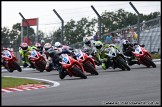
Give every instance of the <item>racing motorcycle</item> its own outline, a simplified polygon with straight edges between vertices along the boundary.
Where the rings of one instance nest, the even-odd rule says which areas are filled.
[[[148,67],[153,66],[151,67],[156,68],[156,66],[154,62],[152,60],[152,55],[143,47],[145,46],[135,45],[135,49],[136,50],[132,51],[132,55],[138,60],[139,64],[142,64]],[[132,47],[128,47],[128,49],[130,48]],[[129,58],[128,56],[127,58]]]
[[[90,54],[89,50],[85,49],[82,49],[82,52],[86,53],[88,56],[92,58],[95,63],[95,65],[99,66],[100,65],[102,64],[98,61],[97,60],[95,56],[94,58],[95,50],[94,52],[90,52],[92,53]]]
[[[83,52],[79,49],[75,49],[74,52],[75,55],[77,60],[80,62],[78,63],[81,63],[84,68],[85,71],[92,74],[92,75],[95,74],[93,75],[98,75],[98,72],[96,70],[96,65],[93,59],[85,53]]]
[[[105,50],[105,54],[108,62],[110,62],[109,66],[113,67],[115,70],[115,68],[119,68],[123,70],[128,69],[126,70],[130,71],[130,67],[128,65],[125,57],[124,56],[118,49],[114,48],[114,45],[110,45],[110,47],[106,48],[105,48],[104,52]]]
[[[22,71],[21,67],[20,66],[17,62],[17,58],[15,56],[11,51],[7,50],[3,50],[1,54],[1,55],[3,62],[4,67],[10,72],[14,72],[12,71],[17,70],[20,72]]]
[[[76,60],[72,57],[67,54],[61,54],[60,57],[60,62],[58,62],[62,65],[62,69],[64,69],[67,74],[71,77],[73,76],[78,77],[80,77],[84,79],[87,79],[87,77],[84,73],[84,69],[82,65]],[[59,72],[60,77],[62,80],[61,76],[62,77],[61,75],[65,75],[61,73],[63,72]]]
[[[37,51],[33,49],[30,51],[29,52],[28,58],[29,60],[34,66],[38,71],[43,72],[44,71],[46,66],[46,62],[43,56]]]

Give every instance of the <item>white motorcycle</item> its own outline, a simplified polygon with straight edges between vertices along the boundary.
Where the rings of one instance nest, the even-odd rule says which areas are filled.
[[[119,50],[115,48],[113,44],[111,45],[110,46],[110,47],[104,49],[105,54],[108,62],[109,62],[109,65],[107,66],[113,66],[113,68],[119,68],[123,70],[127,69],[129,72],[130,68],[128,65],[126,60],[124,56]]]

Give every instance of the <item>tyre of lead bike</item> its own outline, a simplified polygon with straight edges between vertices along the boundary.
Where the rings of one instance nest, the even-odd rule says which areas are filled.
[[[154,62],[147,56],[144,57],[144,58],[148,66],[146,67],[153,66],[151,67],[156,68],[156,66]]]
[[[126,60],[125,62],[123,58],[119,56],[117,62],[121,67],[122,70],[125,70],[126,67],[127,71],[130,71],[130,67],[127,65]]]
[[[5,68],[11,73],[15,70],[9,68]]]
[[[87,77],[81,70],[76,67],[71,68],[79,75],[77,76],[79,76],[84,79],[87,79]]]
[[[12,63],[13,65],[16,69],[17,70],[20,72],[22,71],[21,67],[15,62]]]
[[[87,64],[86,62],[85,67],[89,69],[90,73],[93,74],[98,75],[98,73],[95,69],[92,64],[88,63]]]
[[[44,61],[39,61],[38,63],[39,65],[40,66],[35,68],[37,69],[41,72],[43,72],[45,68],[46,64]]]

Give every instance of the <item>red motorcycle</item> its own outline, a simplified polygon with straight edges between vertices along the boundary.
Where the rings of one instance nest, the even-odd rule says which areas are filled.
[[[84,69],[80,63],[72,57],[66,54],[61,54],[60,57],[61,60],[60,63],[62,66],[62,68],[66,70],[65,72],[67,72],[67,73],[70,77],[74,76],[84,78],[82,79],[87,79],[87,77],[84,73]],[[62,75],[60,71],[59,74],[60,75]]]
[[[92,74],[93,76],[93,74],[98,75],[98,72],[96,70],[96,65],[93,59],[85,53],[80,50],[81,49],[76,49],[74,53],[76,56],[76,58],[79,62],[80,63],[83,65],[85,71]]]
[[[20,73],[22,70],[20,66],[17,62],[17,59],[13,53],[13,52],[6,49],[7,50],[3,50],[1,54],[1,55],[3,62],[4,67],[10,72],[13,72],[14,70],[18,70]]]
[[[135,57],[136,57],[139,62],[139,64],[142,64],[148,67],[153,66],[151,67],[156,68],[156,66],[154,62],[152,60],[152,56],[145,48],[140,46],[141,45],[135,45],[135,50],[136,51],[132,52]]]
[[[38,71],[43,72],[44,71],[46,66],[46,62],[44,58],[39,52],[35,50],[33,50],[29,51],[30,54],[28,56],[28,58],[30,61],[35,67]]]

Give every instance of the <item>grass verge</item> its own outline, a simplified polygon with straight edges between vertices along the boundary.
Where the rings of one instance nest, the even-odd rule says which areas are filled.
[[[34,80],[20,78],[6,77],[2,77],[1,80],[2,80],[1,83],[2,81],[1,88],[11,88],[16,87],[21,85],[34,84],[43,84],[45,83]]]
[[[155,59],[161,59],[161,55],[159,54],[152,54],[152,58]]]

